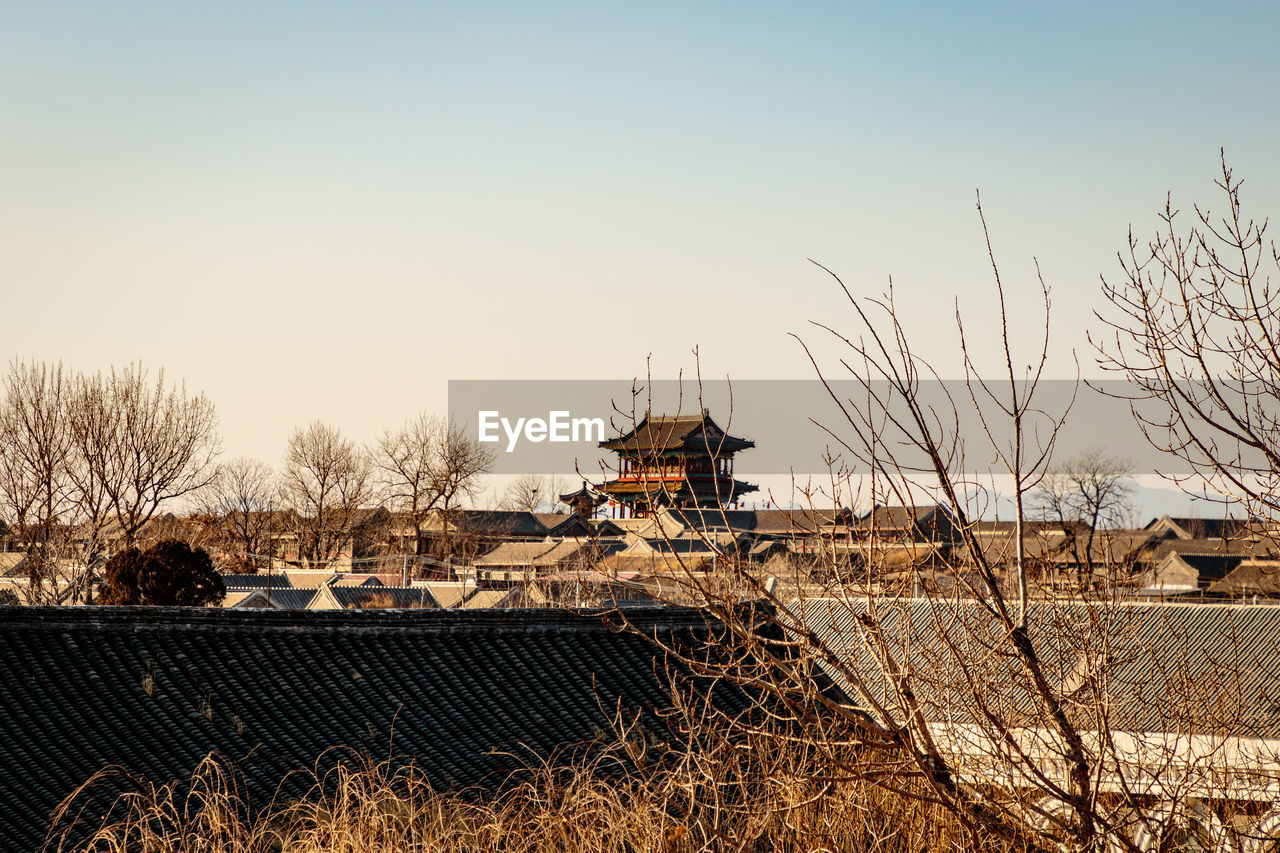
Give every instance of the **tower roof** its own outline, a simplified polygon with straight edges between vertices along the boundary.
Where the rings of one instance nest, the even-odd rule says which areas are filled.
[[[601,442],[600,447],[618,452],[652,453],[657,452],[688,451],[719,456],[732,454],[755,446],[753,441],[729,435],[714,422],[706,409],[699,415],[687,415],[646,417],[631,431],[617,438]]]
[[[594,507],[607,500],[594,489],[590,487],[586,480],[583,480],[581,488],[573,492],[558,495],[560,501],[569,506],[574,507],[581,504],[589,504]]]

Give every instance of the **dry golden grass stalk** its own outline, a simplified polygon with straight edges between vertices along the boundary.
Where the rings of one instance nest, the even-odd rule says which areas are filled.
[[[699,851],[881,851],[887,853],[973,849],[969,835],[948,813],[920,798],[890,792],[870,781],[877,773],[824,775],[817,753],[805,747],[803,738],[760,736],[749,741],[728,737],[728,729],[704,719],[702,729],[688,735],[699,743],[696,751],[648,747],[623,725],[616,740],[602,750],[576,750],[525,770],[494,791],[436,792],[417,768],[385,762],[346,763],[315,780],[309,796],[252,810],[234,766],[210,756],[189,779],[163,784],[139,783],[116,801],[107,819],[99,822],[76,812],[77,796],[69,797],[56,817],[48,848],[62,853],[144,851],[171,853],[358,853],[457,851],[519,853],[695,853]],[[102,782],[120,782],[118,776],[91,779],[78,795]],[[991,853],[1012,853],[1008,846],[991,844]]]

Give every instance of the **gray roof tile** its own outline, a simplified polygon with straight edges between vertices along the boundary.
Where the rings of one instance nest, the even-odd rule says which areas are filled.
[[[332,767],[344,754],[336,746],[416,764],[437,787],[493,784],[514,768],[503,750],[543,758],[562,745],[585,742],[610,725],[605,712],[617,704],[642,710],[667,704],[653,645],[638,635],[618,631],[600,614],[559,611],[260,611],[148,608],[1,608],[0,618],[0,768],[0,842],[7,849],[34,849],[44,836],[46,815],[90,775],[111,764],[158,782],[181,779],[213,750],[239,762],[252,800],[265,803],[284,779],[280,793],[288,799],[306,793],[305,776],[286,776],[289,770]],[[706,621],[696,612],[659,608],[628,612],[632,623],[667,638],[706,636]],[[102,814],[119,789],[110,786],[84,795],[88,815]],[[745,707],[741,695],[719,686],[717,696],[726,709]],[[649,713],[643,723],[655,737],[667,737],[661,722]]]

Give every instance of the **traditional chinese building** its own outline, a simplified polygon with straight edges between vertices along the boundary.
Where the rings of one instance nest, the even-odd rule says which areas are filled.
[[[742,495],[756,490],[756,486],[733,478],[733,462],[736,452],[754,447],[754,442],[727,434],[713,420],[705,409],[701,415],[647,417],[630,432],[612,440],[600,442],[600,446],[617,454],[616,477],[595,488],[610,499],[613,515],[620,517],[643,517],[659,506],[689,509],[719,508],[729,505]]]
[[[607,499],[589,486],[586,480],[583,480],[581,488],[574,492],[559,495],[559,500],[575,512],[587,519],[591,518],[598,507],[604,503]]]

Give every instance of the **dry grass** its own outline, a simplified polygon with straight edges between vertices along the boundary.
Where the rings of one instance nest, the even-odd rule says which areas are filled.
[[[384,762],[340,767],[315,780],[309,797],[252,811],[235,768],[210,756],[189,779],[161,785],[141,784],[117,800],[106,822],[76,819],[76,797],[69,798],[55,822],[47,850],[178,853],[370,853],[446,851],[676,853],[703,851],[881,851],[887,853],[975,849],[973,842],[947,814],[920,799],[881,790],[862,777],[823,778],[820,766],[778,741],[765,750],[722,742],[707,752],[651,754],[653,749],[622,738],[616,746],[590,758],[533,767],[497,791],[436,792],[419,772]]]

